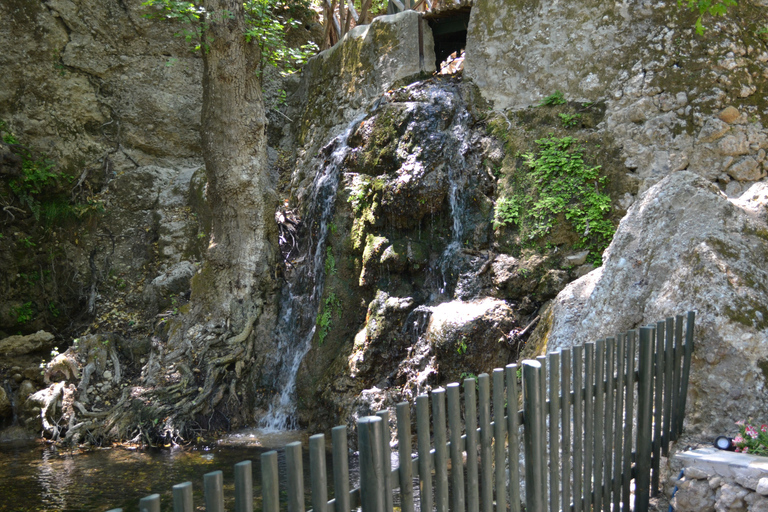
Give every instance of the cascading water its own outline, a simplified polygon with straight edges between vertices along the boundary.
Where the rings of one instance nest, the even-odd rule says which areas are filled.
[[[442,286],[440,290],[441,295],[449,290],[450,283],[455,283],[455,279],[452,273],[456,266],[454,261],[455,257],[462,247],[462,238],[464,234],[464,227],[463,218],[465,211],[465,206],[462,192],[466,187],[467,175],[466,171],[467,165],[464,156],[469,149],[468,138],[468,131],[469,113],[463,110],[455,118],[450,132],[456,149],[456,161],[449,167],[448,177],[450,185],[448,196],[452,220],[451,231],[451,239],[440,258],[440,268],[442,276]]]
[[[361,115],[352,122],[345,131],[324,148],[324,152],[331,151],[330,156],[321,163],[322,168],[316,173],[305,219],[308,235],[306,262],[288,277],[281,304],[281,314],[277,328],[278,352],[281,358],[275,386],[278,391],[276,399],[271,403],[267,415],[259,422],[265,430],[276,431],[296,428],[294,395],[298,370],[305,355],[310,349],[316,326],[315,322],[323,290],[326,240],[334,208],[342,163],[350,150],[347,141],[353,130],[366,115]]]

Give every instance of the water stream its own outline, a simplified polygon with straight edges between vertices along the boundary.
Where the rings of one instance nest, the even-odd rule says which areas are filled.
[[[277,328],[278,352],[281,358],[278,364],[277,380],[275,384],[278,394],[270,405],[267,415],[259,423],[266,431],[277,431],[296,428],[294,395],[298,370],[305,355],[309,351],[316,327],[316,319],[322,295],[325,273],[326,241],[334,209],[342,164],[350,149],[347,142],[353,130],[368,114],[363,114],[351,122],[345,131],[322,150],[322,154],[331,154],[326,158],[322,158],[313,183],[307,211],[304,220],[308,237],[304,263],[288,276],[281,303],[281,313]]]

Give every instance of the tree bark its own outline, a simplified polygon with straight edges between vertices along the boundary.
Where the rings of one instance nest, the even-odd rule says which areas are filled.
[[[246,324],[259,316],[264,302],[274,291],[276,280],[274,274],[277,251],[277,230],[274,218],[277,200],[266,164],[266,121],[258,72],[260,57],[258,46],[246,42],[244,35],[246,29],[242,0],[207,0],[204,5],[209,16],[204,26],[202,132],[203,153],[208,180],[207,194],[212,213],[212,233],[206,261],[202,270],[193,282],[191,315],[193,319],[207,323],[229,320],[233,331],[240,331]]]

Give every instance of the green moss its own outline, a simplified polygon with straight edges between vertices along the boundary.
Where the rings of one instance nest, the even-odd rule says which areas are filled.
[[[746,327],[758,330],[762,330],[768,327],[768,307],[751,298],[738,297],[733,305],[729,305],[725,307],[725,314],[727,318]]]
[[[761,371],[765,382],[768,383],[768,360],[759,360],[757,364],[758,367]]]
[[[362,246],[366,233],[367,227],[375,224],[377,211],[381,202],[381,197],[385,182],[383,179],[361,175],[360,180],[353,188],[348,198],[348,202],[352,204],[353,213],[355,215],[350,233],[353,250],[359,250]]]

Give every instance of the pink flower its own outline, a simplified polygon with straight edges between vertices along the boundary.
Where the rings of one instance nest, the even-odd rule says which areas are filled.
[[[743,450],[742,454],[743,453],[748,453],[749,448],[748,447],[744,447]]]
[[[744,425],[744,421],[742,420],[738,421],[737,420],[736,425]]]
[[[741,451],[741,449],[739,448],[735,448],[735,450],[733,451],[740,453]]]
[[[758,433],[756,428],[750,425],[748,425],[745,429],[746,434],[750,436],[750,437],[754,439],[758,437]]]
[[[742,443],[745,441],[743,437],[741,435],[737,435],[734,439],[734,443]]]
[[[768,432],[768,425],[764,424],[762,424],[761,427],[761,431],[765,433],[766,432]]]

